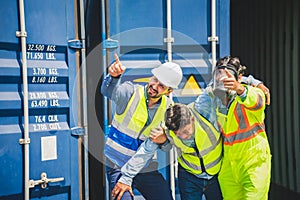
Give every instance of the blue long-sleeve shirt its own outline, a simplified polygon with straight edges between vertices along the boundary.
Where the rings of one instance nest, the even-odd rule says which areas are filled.
[[[122,84],[120,78],[114,78],[109,75],[107,75],[104,79],[102,84],[101,87],[101,93],[105,96],[112,100],[115,111],[118,115],[124,112],[126,108],[128,103],[134,92],[134,85],[133,83],[128,81],[123,83]],[[118,157],[113,150],[109,148],[105,148],[104,153],[107,158],[114,163],[119,166],[123,166],[124,162],[126,162],[126,158],[124,157]],[[159,106],[160,100],[158,103],[150,108],[148,108],[148,111],[149,119],[153,119],[153,117],[155,114]],[[167,151],[171,148],[167,141],[165,144],[159,146],[163,151]],[[146,85],[145,87],[145,96],[146,94]],[[151,160],[151,157],[149,160],[148,164]]]
[[[102,83],[101,88],[101,93],[108,98],[114,103],[115,107],[117,113],[123,113],[126,108],[127,104],[129,101],[134,91],[134,85],[130,82],[125,82],[121,84],[121,78],[116,78],[112,77],[109,75],[107,75]]]

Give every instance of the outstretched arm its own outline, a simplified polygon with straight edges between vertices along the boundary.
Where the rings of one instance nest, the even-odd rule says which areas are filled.
[[[118,181],[118,182],[112,191],[112,196],[118,200],[120,200],[124,193],[124,192],[128,191],[133,195],[131,186],[132,182],[132,180],[145,166],[151,159],[156,151],[159,147],[159,145],[153,142],[149,139],[147,139],[147,140],[143,142],[136,153],[121,169],[122,175]]]
[[[262,90],[266,97],[266,105],[270,105],[270,101],[272,100],[270,100],[271,96],[270,98],[270,93],[269,89],[265,86],[263,82],[257,79],[256,79],[251,75],[250,75],[247,77],[243,76],[242,78],[242,82],[246,83],[248,85],[252,85]]]
[[[266,97],[266,105],[270,105],[270,100],[271,102],[270,98],[271,98],[269,89],[262,83],[261,83],[256,87],[262,90]]]
[[[223,81],[224,87],[228,89],[228,90],[232,90],[236,92],[238,96],[237,97],[238,102],[242,104],[247,108],[253,110],[263,110],[265,107],[265,97],[263,93],[260,89],[240,83],[241,82],[237,81],[233,74],[231,74],[226,68],[225,71],[227,76],[228,77],[221,81]]]
[[[108,68],[108,73],[106,77],[104,79],[101,86],[101,92],[102,94],[110,99],[112,98],[112,95],[114,90],[120,83],[121,78],[120,80],[121,75],[125,72],[126,67],[122,65],[122,64],[117,55],[118,54],[114,54],[115,58],[115,62],[112,63]]]
[[[124,67],[120,61],[118,56],[116,55],[118,54],[114,54],[115,62],[111,64],[108,68],[108,72],[111,76],[116,78],[117,77],[118,77],[123,74],[126,68]]]

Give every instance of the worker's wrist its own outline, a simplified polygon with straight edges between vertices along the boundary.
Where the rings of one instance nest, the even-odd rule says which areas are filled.
[[[238,95],[243,102],[246,98],[248,89],[246,88],[248,87],[244,87],[244,92],[242,94]]]
[[[117,76],[113,76],[111,75],[112,78],[119,79],[120,78],[122,74],[121,74]]]
[[[130,186],[132,185],[133,179],[132,178],[127,176],[123,174],[118,181],[119,182],[127,185]]]
[[[160,148],[164,148],[170,144],[169,140],[167,138],[166,141],[164,143],[160,144]]]
[[[236,89],[236,91],[238,95],[242,95],[245,91],[245,87],[241,84],[239,83]]]

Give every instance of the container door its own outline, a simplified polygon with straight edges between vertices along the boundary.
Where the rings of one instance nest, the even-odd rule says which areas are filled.
[[[172,36],[175,40],[172,44],[173,56],[173,60],[181,65],[183,69],[185,77],[179,90],[175,91],[175,100],[187,104],[194,101],[210,81],[212,69],[212,44],[211,40],[212,36],[212,1],[210,0],[201,1],[197,0],[182,1],[178,0],[171,0],[172,31],[173,29]],[[216,0],[215,8],[216,12],[215,19],[215,27],[217,39],[216,48],[216,52],[215,52],[217,59],[221,56],[228,55],[230,51],[229,46],[229,0]]]
[[[80,191],[80,158],[79,137],[77,133],[81,133],[79,125],[80,112],[77,76],[76,72],[79,65],[77,61],[79,55],[76,51],[76,32],[75,9],[73,0],[45,0],[41,1],[25,0],[25,26],[27,34],[26,54],[28,69],[29,127],[29,159],[30,199],[79,199]],[[22,55],[20,38],[16,37],[16,31],[20,31],[19,10],[18,1],[0,1],[0,14],[2,19],[0,23],[0,138],[0,199],[24,199],[24,172],[24,154],[22,140],[24,131],[23,124],[24,117],[23,105]]]
[[[105,45],[107,53],[107,66],[112,62],[114,58],[113,54],[117,52],[123,65],[127,68],[125,73],[122,77],[122,82],[130,80],[137,84],[145,85],[147,83],[151,73],[151,69],[166,61],[166,43],[164,43],[164,38],[166,34],[165,4],[164,1],[137,1],[133,2],[129,0],[108,0],[108,9],[106,18],[107,28],[105,33],[109,39]],[[159,170],[168,180],[168,161],[169,159],[167,154],[159,152],[156,157],[159,161]],[[108,115],[113,113],[113,106],[111,110],[108,111]]]

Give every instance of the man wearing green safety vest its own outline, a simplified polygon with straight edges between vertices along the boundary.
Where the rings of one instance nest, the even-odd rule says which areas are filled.
[[[106,173],[108,178],[110,190],[114,187],[121,175],[121,168],[136,152],[141,143],[148,138],[152,127],[157,127],[163,119],[166,110],[173,101],[167,97],[180,83],[182,78],[182,72],[181,68],[178,64],[171,62],[164,63],[155,68],[151,71],[153,75],[150,79],[147,85],[143,86],[127,81],[121,84],[121,77],[125,70],[125,65],[124,67],[116,54],[115,56],[115,62],[108,67],[108,74],[105,78],[102,84],[101,89],[102,94],[112,100],[115,104],[115,111],[114,115],[104,148],[104,153],[106,161]],[[152,160],[146,169],[147,173],[138,174],[133,182],[133,186],[140,191],[145,198],[151,200],[159,200],[161,199],[168,200],[172,199],[171,191],[166,181],[157,169],[157,162]],[[130,200],[134,197],[127,191],[122,199],[125,200]],[[152,194],[153,188],[158,193]],[[162,144],[160,147],[164,148]]]
[[[214,75],[213,93],[221,100],[217,105],[217,120],[220,126],[220,130],[223,136],[223,143],[224,153],[222,166],[219,175],[219,180],[223,196],[225,200],[239,199],[244,200],[264,200],[268,199],[268,194],[270,182],[271,170],[271,155],[268,140],[265,129],[264,120],[265,116],[264,112],[265,108],[265,95],[262,90],[248,85],[241,84],[241,78],[245,68],[240,62],[238,58],[228,56],[218,60]]]
[[[122,168],[123,175],[120,179],[113,191],[113,196],[120,199],[124,191],[130,190],[130,186],[125,184],[129,180],[133,178],[138,171],[142,169],[147,162],[147,159],[152,157],[158,147],[157,143],[163,143],[168,139],[176,148],[178,156],[178,161],[179,165],[178,174],[179,190],[181,200],[193,200],[202,199],[202,195],[205,194],[207,200],[218,200],[223,199],[217,177],[219,171],[221,166],[222,156],[222,138],[220,134],[213,125],[195,110],[193,104],[187,105],[177,103],[174,105],[167,109],[165,116],[165,126],[162,126],[152,129],[150,136],[151,140],[147,140],[140,146],[139,150]],[[156,137],[157,132],[164,132],[167,134],[157,134],[161,137]]]

